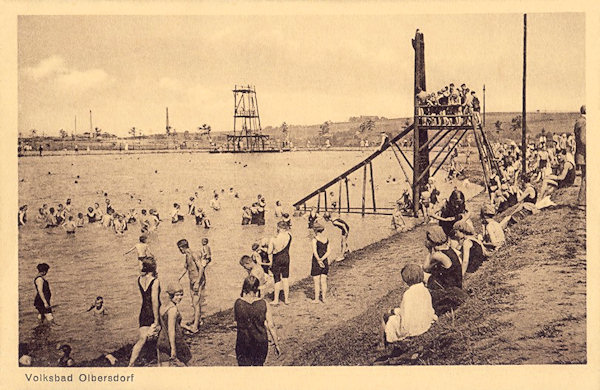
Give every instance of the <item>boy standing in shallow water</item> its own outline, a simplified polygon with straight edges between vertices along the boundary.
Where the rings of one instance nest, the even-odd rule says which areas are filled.
[[[206,284],[206,280],[204,271],[207,264],[205,260],[199,255],[190,249],[188,241],[186,239],[182,239],[177,242],[177,246],[181,253],[185,255],[185,270],[180,279],[187,273],[189,278],[190,286],[190,293],[192,300],[192,305],[194,309],[194,317],[193,322],[189,323],[191,332],[194,333],[198,331],[198,328],[201,324],[201,304],[202,296]]]
[[[142,234],[139,238],[139,242],[126,252],[125,251],[124,256],[133,251],[134,250],[136,250],[137,254],[138,260],[142,261],[147,258],[149,257],[153,257],[153,256],[150,252],[147,242],[147,236]]]
[[[209,241],[208,238],[203,238],[202,241],[202,247],[201,252],[202,258],[206,263],[207,266],[212,260],[212,254],[210,246],[208,245]]]

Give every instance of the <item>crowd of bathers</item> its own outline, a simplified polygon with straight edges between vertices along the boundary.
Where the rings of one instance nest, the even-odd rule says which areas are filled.
[[[465,84],[461,84],[460,88],[455,88],[455,84],[451,83],[436,92],[429,93],[419,88],[416,97],[419,113],[420,125],[438,126],[459,125],[472,125],[468,120],[467,116],[473,115],[475,122],[480,124],[480,103],[475,91],[471,91]]]
[[[409,263],[402,269],[401,276],[409,287],[404,293],[400,307],[394,308],[384,314],[384,345],[426,332],[438,316],[456,309],[469,298],[469,293],[463,282],[466,274],[475,272],[493,252],[505,243],[505,229],[530,213],[536,213],[549,205],[549,195],[553,189],[574,185],[575,167],[569,137],[565,136],[565,148],[561,148],[561,140],[530,145],[527,152],[527,172],[523,175],[520,171],[519,150],[514,143],[494,144],[493,148],[497,159],[492,177],[487,185],[491,199],[479,209],[481,231],[475,228],[463,192],[456,187],[443,203],[438,200],[439,192],[431,180],[421,190],[419,206],[426,224],[435,220],[438,224],[426,226],[424,243],[427,253],[422,264]],[[275,236],[262,239],[252,244],[250,254],[241,257],[240,264],[249,274],[243,281],[240,297],[234,304],[234,314],[237,325],[236,356],[239,365],[264,365],[268,350],[269,332],[279,354],[280,350],[270,307],[279,305],[282,292],[284,304],[292,304],[289,296],[291,221],[278,200],[275,204],[275,215],[278,219]],[[142,275],[137,279],[143,301],[139,316],[140,336],[130,358],[130,365],[135,364],[141,348],[147,341],[160,337],[161,330],[175,325],[175,332],[161,332],[168,335],[166,351],[170,351],[170,361],[187,363],[190,358],[189,349],[182,339],[182,328],[189,327],[190,333],[195,333],[201,324],[200,315],[203,289],[206,283],[204,270],[211,261],[211,251],[205,238],[200,253],[191,250],[187,239],[178,240],[177,247],[186,258],[184,275],[188,274],[195,320],[182,325],[177,306],[184,293],[178,283],[168,285],[167,292],[170,302],[160,309],[160,289],[156,271],[156,261],[148,253],[143,234],[136,249],[142,264]],[[348,251],[349,225],[339,217],[335,218],[327,210],[321,215],[313,207],[306,215],[311,241],[312,256],[311,275],[314,285],[313,303],[328,302],[327,278],[333,263],[344,258]],[[50,267],[44,263],[38,265],[36,306],[42,315],[51,314],[49,287],[44,278]],[[341,231],[341,257],[332,260],[328,236],[323,235],[327,222]],[[403,213],[414,209],[406,190],[393,213],[392,228],[404,227]],[[582,170],[582,188],[585,188],[585,133],[577,144],[578,164]],[[267,202],[260,194],[252,207],[263,213]],[[175,203],[172,218],[173,223],[184,221],[179,205]],[[199,208],[195,203],[197,192],[188,205],[188,214],[197,215]],[[60,208],[61,223],[69,213],[71,201]],[[220,209],[219,194],[215,191],[211,205],[214,210]],[[585,132],[585,107],[577,126]],[[541,163],[540,151],[549,153],[546,164]],[[297,206],[293,216],[301,217],[306,213]],[[108,198],[102,220],[112,207]],[[273,294],[269,306],[263,298]],[[142,234],[147,226],[141,216]],[[539,192],[535,187],[535,181],[542,183]],[[20,210],[19,221],[27,219]],[[55,209],[51,221],[58,221]],[[252,211],[247,222],[252,224]],[[502,212],[502,219],[496,218]]]
[[[585,210],[586,165],[585,160],[585,131],[586,127],[585,106],[581,106],[581,115],[575,123],[573,135],[562,134],[550,137],[542,133],[537,144],[533,142],[528,145],[526,153],[526,172],[522,172],[521,152],[514,142],[492,145],[497,160],[487,187],[490,195],[490,201],[483,204],[480,211],[482,231],[478,233],[470,219],[471,215],[466,208],[462,192],[455,189],[439,211],[430,215],[439,222],[439,226],[428,226],[425,236],[425,243],[428,253],[422,264],[410,263],[401,270],[401,277],[409,287],[404,293],[400,307],[393,308],[383,314],[383,342],[385,346],[427,332],[439,315],[455,309],[470,296],[462,281],[466,273],[475,272],[493,251],[505,243],[505,229],[528,215],[536,213],[554,204],[549,198],[554,190],[574,185],[577,166],[581,171],[581,180],[577,202],[580,209]],[[502,214],[502,220],[495,219],[498,214]]]

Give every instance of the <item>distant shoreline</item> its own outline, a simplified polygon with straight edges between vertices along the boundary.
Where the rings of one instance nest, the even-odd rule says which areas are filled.
[[[146,149],[124,150],[85,150],[76,152],[72,150],[58,150],[44,151],[42,157],[51,156],[76,156],[99,155],[125,155],[146,154],[187,153],[191,154],[200,153],[209,153],[213,149],[201,148],[196,149]],[[306,151],[313,152],[342,151],[357,151],[372,152],[378,149],[377,147],[362,148],[358,147],[331,147],[329,148],[299,148],[295,150],[291,150],[291,152],[302,152]],[[25,151],[20,157],[39,157],[39,151]],[[238,155],[253,154],[261,154],[259,153],[238,153]],[[410,152],[413,148],[402,148],[406,151]],[[217,154],[230,154],[226,152],[221,153],[214,153]]]

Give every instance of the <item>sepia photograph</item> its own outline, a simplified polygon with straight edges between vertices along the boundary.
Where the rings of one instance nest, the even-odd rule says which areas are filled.
[[[415,13],[363,14],[276,13],[152,14],[16,14],[16,129],[11,151],[16,159],[15,208],[8,213],[18,218],[15,240],[16,267],[14,319],[16,347],[7,365],[18,366],[20,387],[64,383],[101,386],[103,382],[135,385],[139,366],[155,377],[176,375],[178,367],[207,368],[249,366],[307,367],[516,366],[584,367],[589,363],[586,170],[587,60],[589,14],[582,12]]]

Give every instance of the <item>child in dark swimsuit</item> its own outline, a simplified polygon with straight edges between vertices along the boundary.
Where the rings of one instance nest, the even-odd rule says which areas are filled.
[[[320,294],[322,293],[322,300],[324,304],[326,302],[327,286],[327,277],[329,270],[328,258],[330,253],[329,242],[326,236],[323,235],[324,227],[318,223],[315,223],[313,227],[315,234],[315,236],[312,241],[312,258],[311,275],[313,278],[315,295],[312,303],[319,303]]]
[[[50,302],[51,296],[51,292],[48,281],[45,278],[50,267],[47,263],[41,263],[37,265],[38,274],[34,280],[34,285],[36,289],[36,295],[34,301],[34,306],[38,311],[38,319],[41,321],[46,320],[51,323],[53,322],[52,308]]]

